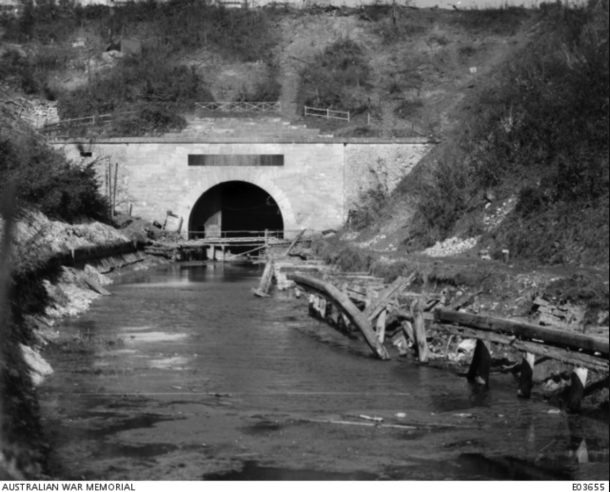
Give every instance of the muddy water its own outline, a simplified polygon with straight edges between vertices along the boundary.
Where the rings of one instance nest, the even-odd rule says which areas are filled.
[[[114,296],[101,299],[81,318],[65,321],[59,330],[77,341],[46,352],[57,373],[41,389],[41,401],[47,434],[54,446],[53,473],[67,479],[311,480],[515,479],[608,479],[608,422],[587,417],[570,417],[537,398],[527,402],[516,399],[514,382],[507,376],[495,375],[491,391],[480,391],[450,370],[418,366],[411,360],[397,358],[385,363],[371,358],[364,343],[346,338],[307,316],[306,303],[287,294],[263,300],[250,295],[262,272],[254,268],[214,265],[173,267],[127,276],[111,288]]]

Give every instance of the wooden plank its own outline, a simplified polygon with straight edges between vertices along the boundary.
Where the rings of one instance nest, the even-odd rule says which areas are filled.
[[[510,336],[488,331],[483,331],[467,327],[444,324],[437,324],[433,325],[437,329],[466,338],[471,338],[485,340],[495,343],[511,346],[518,350],[544,357],[548,357],[565,363],[588,368],[599,372],[606,373],[610,372],[610,365],[608,359],[591,355],[571,351],[568,349],[548,346],[543,344],[529,341],[522,341]]]
[[[290,253],[294,248],[298,242],[302,237],[306,231],[306,229],[302,229],[297,235],[288,248],[283,255],[284,256],[289,256]]]
[[[252,289],[252,291],[256,296],[261,297],[268,297],[268,293],[271,283],[273,277],[274,269],[274,263],[272,259],[267,261],[261,280],[257,289]]]
[[[383,292],[379,296],[376,300],[372,301],[371,305],[365,310],[364,315],[370,320],[375,319],[391,300],[396,295],[407,285],[413,281],[416,275],[414,272],[407,278],[399,277]]]
[[[507,333],[523,339],[536,340],[543,340],[546,344],[562,347],[567,347],[576,350],[580,349],[592,352],[598,352],[607,356],[609,352],[609,343],[608,339],[572,332],[534,325],[528,323],[452,311],[444,309],[438,309],[434,311],[437,322],[458,324],[464,326],[486,331],[492,331],[498,333]]]
[[[418,350],[419,359],[420,363],[427,363],[429,359],[429,350],[427,342],[425,323],[423,315],[423,301],[419,299],[415,302],[414,311],[414,321],[413,326],[416,343]]]
[[[341,307],[342,311],[346,314],[351,323],[357,327],[364,336],[366,342],[375,355],[382,360],[389,360],[390,358],[384,346],[378,342],[375,332],[371,328],[369,321],[363,313],[357,309],[357,308],[346,295],[330,283],[313,278],[298,274],[289,274],[287,278],[298,284],[301,284],[317,290],[328,295],[335,304]]]
[[[385,340],[386,321],[387,315],[387,311],[384,309],[380,314],[377,319],[376,327],[377,337],[380,343],[383,344]]]

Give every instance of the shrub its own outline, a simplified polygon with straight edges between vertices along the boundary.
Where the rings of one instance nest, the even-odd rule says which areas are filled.
[[[81,167],[68,163],[63,156],[31,136],[24,146],[24,142],[17,143],[0,136],[0,195],[8,184],[16,185],[18,196],[18,203],[21,208],[32,208],[38,210],[51,218],[74,222],[84,218],[106,221],[108,208],[106,200],[99,193],[95,171],[92,166]]]
[[[180,113],[198,101],[211,101],[213,98],[194,68],[171,64],[163,53],[158,53],[149,49],[144,51],[141,57],[132,57],[121,59],[116,68],[106,77],[93,80],[91,84],[73,91],[60,94],[58,107],[62,118],[75,118],[101,114],[116,114],[110,130],[111,135],[121,134],[135,136],[155,132],[181,130],[187,124]]]
[[[329,46],[312,61],[301,73],[301,98],[305,104],[311,106],[356,112],[360,112],[368,108],[368,90],[370,86],[370,69],[360,45],[350,39],[341,39]]]
[[[455,232],[454,227],[461,215],[469,210],[468,197],[477,198],[483,189],[495,189],[499,197],[518,192],[517,208],[498,231],[492,231],[488,237],[510,249],[514,257],[533,258],[546,263],[608,262],[608,239],[599,233],[607,233],[607,206],[610,189],[608,154],[609,124],[607,114],[609,108],[608,11],[594,4],[587,7],[559,7],[547,12],[537,35],[496,77],[496,85],[482,94],[477,109],[477,121],[460,143],[462,148],[471,150],[469,159],[453,169],[460,169],[463,177],[453,175],[454,188],[446,187],[449,160],[445,157],[433,174],[432,184],[421,185],[413,229],[412,244],[426,246]],[[475,14],[471,19],[493,21],[495,14]],[[493,105],[485,104],[488,99],[495,101]]]
[[[348,224],[351,229],[358,231],[379,222],[388,204],[389,194],[386,186],[381,183],[376,183],[378,184],[360,195],[358,202],[358,206],[349,213]]]
[[[178,114],[175,108],[159,105],[145,105],[128,114],[120,114],[112,122],[109,132],[110,136],[139,136],[154,133],[164,133],[168,131],[179,131],[186,127],[186,122],[185,118]]]
[[[9,50],[4,53],[0,59],[0,81],[5,83],[14,89],[22,91],[27,94],[34,94],[38,92],[40,85],[34,74],[34,69],[31,63],[22,54],[15,50]]]

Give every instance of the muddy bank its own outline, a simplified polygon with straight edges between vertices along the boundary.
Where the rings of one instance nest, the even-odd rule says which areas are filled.
[[[147,269],[151,263],[142,251],[143,243],[129,238],[112,227],[98,223],[71,225],[49,220],[39,214],[30,214],[17,225],[14,241],[12,280],[10,303],[10,320],[7,325],[8,334],[2,342],[6,360],[6,368],[2,372],[2,431],[0,443],[0,478],[36,478],[45,476],[46,458],[49,449],[39,422],[37,389],[54,370],[39,353],[47,344],[59,336],[55,327],[58,320],[66,316],[75,316],[85,311],[95,299],[109,294],[105,287],[112,281],[107,274],[129,266],[136,269]]]

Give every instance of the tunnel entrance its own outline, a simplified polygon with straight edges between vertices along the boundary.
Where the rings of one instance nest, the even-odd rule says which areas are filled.
[[[204,193],[195,204],[190,215],[189,224],[189,239],[194,239],[210,237],[247,237],[262,236],[267,229],[274,237],[283,237],[284,223],[280,209],[276,201],[263,189],[253,184],[241,181],[230,181],[214,186]],[[233,247],[230,252],[239,253],[241,248]]]

